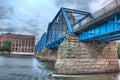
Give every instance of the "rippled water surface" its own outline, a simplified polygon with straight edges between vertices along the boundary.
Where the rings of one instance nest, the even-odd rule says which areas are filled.
[[[69,75],[71,76],[65,75],[53,75],[53,77],[47,76],[53,71],[53,67],[54,63],[52,62],[41,62],[38,60],[32,57],[6,57],[0,56],[0,80],[120,80],[120,73],[116,73],[104,74],[99,74],[83,75]]]

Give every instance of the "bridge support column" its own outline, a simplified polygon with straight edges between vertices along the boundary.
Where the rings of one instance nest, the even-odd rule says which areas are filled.
[[[116,43],[114,42],[112,42],[108,44],[100,43],[102,44],[96,43],[79,43],[78,39],[77,38],[74,34],[71,34],[69,35],[64,39],[63,43],[59,46],[58,53],[58,57],[56,62],[55,65],[54,73],[57,74],[78,74],[95,73],[102,73],[111,72],[115,72],[119,71],[119,66],[117,54],[116,49]]]
[[[38,52],[37,57],[38,58],[42,61],[56,61],[57,57],[57,49],[53,49],[43,48],[42,50]]]

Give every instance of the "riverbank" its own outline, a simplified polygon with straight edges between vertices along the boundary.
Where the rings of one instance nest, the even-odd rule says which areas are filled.
[[[0,56],[4,56],[13,57],[33,57],[33,55],[29,54],[15,54],[7,53],[3,53],[5,54],[0,54]]]

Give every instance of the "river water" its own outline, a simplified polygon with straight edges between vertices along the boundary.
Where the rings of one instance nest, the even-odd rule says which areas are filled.
[[[52,62],[41,62],[35,58],[31,57],[6,57],[0,56],[0,80],[120,80],[120,73],[116,73],[104,74],[97,74],[81,75],[69,75],[71,76],[65,75],[67,76],[63,75],[53,75],[53,77],[47,76],[53,71],[53,67],[54,63]]]

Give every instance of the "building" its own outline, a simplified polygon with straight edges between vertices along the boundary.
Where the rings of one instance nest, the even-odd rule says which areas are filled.
[[[8,33],[4,34],[1,34],[0,37],[0,45],[2,45],[3,40],[7,39],[11,41],[12,43],[12,50],[11,48],[12,52],[12,53],[17,54],[33,54],[34,53],[35,43],[35,36],[27,35],[23,35]]]

